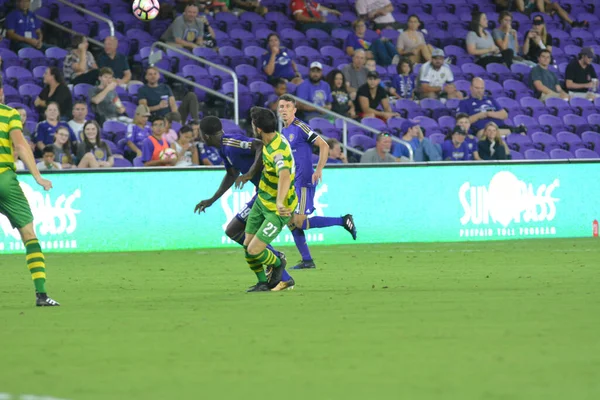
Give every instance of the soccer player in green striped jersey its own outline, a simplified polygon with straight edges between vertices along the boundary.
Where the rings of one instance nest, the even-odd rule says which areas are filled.
[[[42,178],[36,164],[32,151],[22,133],[22,123],[19,112],[12,108],[0,103],[0,213],[7,217],[13,227],[18,229],[26,249],[26,262],[32,277],[36,295],[36,306],[58,306],[59,303],[48,297],[45,286],[46,277],[45,270],[45,259],[40,245],[35,234],[33,223],[33,216],[28,202],[19,184],[17,179],[13,149],[13,145],[20,158],[24,163],[39,185],[48,190],[52,187],[52,183],[48,180]],[[0,102],[3,102],[4,96],[2,82],[0,78]]]
[[[253,272],[255,272],[259,282],[249,290],[251,292],[275,290],[280,282],[286,264],[285,260],[278,257],[270,250],[266,246],[272,242],[289,222],[298,202],[294,185],[294,160],[291,147],[286,139],[277,130],[277,119],[274,113],[266,108],[254,107],[250,113],[254,135],[263,141],[262,159],[264,165],[259,185],[257,198],[249,214],[245,230],[246,236],[244,242],[246,261]],[[264,269],[268,265],[273,265],[273,271],[269,282]]]

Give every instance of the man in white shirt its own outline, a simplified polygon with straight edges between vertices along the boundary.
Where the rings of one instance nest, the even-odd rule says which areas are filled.
[[[84,101],[77,101],[74,105],[72,111],[73,119],[68,122],[69,126],[74,133],[78,140],[78,141],[82,141],[81,133],[87,117],[88,111],[87,103]]]
[[[443,49],[434,49],[432,53],[432,57],[431,61],[424,63],[420,70],[419,75],[418,91],[421,98],[433,98],[437,99],[444,98],[452,98],[463,99],[462,93],[455,88],[454,81],[454,77],[450,68],[445,64],[444,59],[445,55]]]
[[[397,29],[402,29],[402,24],[397,22],[392,14],[394,8],[390,0],[356,0],[355,6],[358,16],[363,19],[374,23],[376,29],[382,29],[386,28]]]

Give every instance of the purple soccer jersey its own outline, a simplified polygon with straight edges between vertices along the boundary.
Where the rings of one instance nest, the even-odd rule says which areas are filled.
[[[442,145],[442,156],[443,160],[448,161],[463,161],[469,160],[469,156],[470,154],[469,150],[468,143],[464,142],[457,148],[451,140],[445,140]]]
[[[226,169],[234,168],[243,174],[247,173],[254,162],[255,158],[255,155],[251,148],[251,146],[253,139],[241,134],[237,134],[224,134],[221,141],[222,146],[219,151],[219,155],[223,160]],[[260,181],[260,173],[258,173],[250,180],[257,188]]]
[[[312,146],[319,136],[307,125],[296,117],[289,127],[284,127],[281,132],[291,145],[295,162],[296,169],[295,182],[296,187],[313,187],[312,178],[314,171],[312,164]]]

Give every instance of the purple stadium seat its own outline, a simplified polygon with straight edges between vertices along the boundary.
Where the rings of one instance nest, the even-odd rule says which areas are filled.
[[[74,100],[85,100],[89,102],[88,96],[89,92],[90,89],[94,87],[95,86],[90,84],[84,83],[79,83],[81,84],[76,84],[73,88],[73,96]]]
[[[252,32],[242,29],[233,29],[228,31],[229,36],[233,41],[235,45],[238,49],[242,49],[250,45],[254,45],[259,46],[259,41]]]
[[[238,96],[239,112],[242,116],[249,112],[251,108],[255,103],[255,99],[251,91],[245,85],[239,84],[238,87]],[[234,88],[234,82],[227,82],[222,85],[220,92],[228,95],[233,96]]]
[[[586,118],[575,114],[568,114],[563,117],[563,121],[568,130],[580,134],[591,129],[591,127],[588,123]]]
[[[46,66],[50,64],[44,53],[39,50],[32,48],[24,48],[19,50],[18,55],[21,59],[25,61],[25,65],[27,65],[27,68],[32,69],[38,66]]]
[[[584,144],[588,147],[599,153],[600,153],[600,133],[596,132],[588,131],[589,132],[584,132],[581,137]]]
[[[260,15],[254,12],[247,11],[240,14],[239,18],[242,23],[246,29],[252,32],[256,32],[259,29],[266,29],[270,27],[270,22],[265,19]]]
[[[509,68],[506,65],[497,63],[491,63],[486,66],[486,70],[488,74],[494,81],[499,82],[509,79],[513,78],[513,74]]]
[[[570,100],[571,109],[572,107],[576,111],[578,115],[580,115],[585,118],[589,115],[596,113],[596,109],[594,105],[590,100],[583,98],[575,97]]]
[[[323,58],[319,51],[308,46],[297,46],[294,50],[298,59],[302,65],[309,66],[313,61],[323,62]]]
[[[569,44],[565,46],[562,46],[562,48],[567,56],[572,57],[577,57],[581,50],[581,47],[576,45]]]
[[[9,85],[16,87],[21,84],[30,83],[34,83],[34,78],[31,72],[27,69],[22,67],[16,66],[6,67],[5,73],[5,77]]]
[[[600,132],[600,114],[590,114],[592,115],[588,115],[587,119],[588,123],[591,127],[591,129],[595,131]]]
[[[433,133],[436,132],[441,133],[441,129],[438,124],[434,119],[424,116],[417,116],[413,118],[413,119],[419,122],[420,127],[422,128],[426,136],[428,136]]]
[[[533,96],[533,93],[523,82],[512,79],[508,79],[503,82],[503,86],[506,93],[509,97],[519,100],[520,98],[529,96]]]
[[[40,86],[43,86],[43,77],[47,68],[46,66],[39,66],[34,68],[33,68],[32,72],[34,80],[34,84],[35,83]]]
[[[349,139],[349,143],[351,147],[365,150],[375,147],[376,144],[376,140],[368,136],[360,134],[355,134]]]
[[[515,126],[523,125],[527,127],[529,132],[530,131],[535,131],[542,130],[542,128],[540,124],[536,119],[530,116],[526,115],[517,115],[513,118],[513,122]]]
[[[511,150],[510,155],[512,160],[522,160],[524,159],[524,155],[520,152],[513,150]]]
[[[447,99],[446,104],[446,108],[450,110],[452,115],[454,114],[459,106],[460,101],[461,100],[453,98],[455,99]]]
[[[549,114],[548,108],[538,99],[531,97],[522,97],[519,101],[521,107],[527,110],[528,114],[535,118],[539,117],[540,115]]]
[[[238,76],[244,84],[248,85],[252,82],[257,82],[259,81],[266,82],[267,78],[265,74],[260,70],[251,65],[247,64],[241,64],[235,67],[235,71]]]
[[[295,28],[295,22],[293,21],[284,14],[280,12],[271,11],[264,15],[265,20],[270,22],[271,28],[275,28],[277,31],[281,32],[281,30],[288,28]]]
[[[470,96],[470,87],[471,85],[469,81],[465,80],[455,80],[454,84],[457,89],[458,90],[462,92],[466,97],[465,98]]]
[[[22,66],[21,60],[18,56],[18,55],[11,51],[11,50],[3,48],[0,48],[0,56],[2,60],[2,67],[5,68],[12,66]]]
[[[283,28],[279,33],[283,45],[289,48],[296,48],[300,46],[308,46],[309,42],[305,34],[297,30],[290,28]]]
[[[575,44],[579,46],[586,46],[594,42],[594,35],[588,30],[584,28],[575,28],[570,30],[570,36],[575,40]]]
[[[388,130],[388,127],[386,123],[382,120],[378,118],[369,117],[361,119],[361,123],[363,124],[377,130],[381,132],[384,132]]]
[[[427,98],[420,101],[421,108],[425,111],[428,116],[437,120],[442,116],[450,116],[451,112],[440,100],[436,99]]]
[[[539,124],[545,132],[551,133],[555,134],[565,129],[562,119],[556,116],[552,115],[541,115],[538,119]]]
[[[224,65],[225,63],[224,58],[219,55],[215,50],[209,48],[201,47],[197,47],[193,49],[192,53],[198,57],[200,57],[212,62],[218,64]]]
[[[219,29],[223,31],[229,31],[233,29],[244,29],[244,25],[235,14],[231,13],[226,13],[218,13],[214,15],[215,20]]]
[[[543,151],[536,149],[529,149],[524,152],[525,159],[530,160],[546,160],[550,159],[549,154]]]
[[[332,30],[332,34],[331,35],[333,39],[335,45],[339,46],[341,48],[345,42],[345,41],[347,37],[351,32],[349,30],[340,28],[336,28]]]
[[[43,88],[34,84],[21,84],[18,89],[19,93],[23,99],[26,104],[33,107],[33,102],[39,95]]]
[[[525,113],[525,111],[517,101],[513,99],[506,97],[499,97],[495,99],[501,107],[506,109],[509,115],[509,118],[513,119],[515,116],[520,115]]]
[[[141,156],[139,157],[135,157],[133,161],[133,166],[136,167],[144,167],[144,164],[142,160]]]
[[[11,103],[15,103],[21,102],[21,96],[16,88],[10,85],[4,85],[3,89],[4,93],[4,101],[6,104]]]
[[[421,116],[425,115],[424,111],[418,104],[413,101],[404,99],[400,99],[395,102],[394,106],[394,110],[400,113],[403,118],[413,118],[417,116]]]
[[[566,132],[565,131],[557,133],[556,138],[557,142],[564,148],[569,149],[567,150],[573,151],[578,148],[582,148],[585,147],[583,142],[581,138],[575,134],[571,132]]]
[[[484,68],[477,64],[471,63],[463,63],[460,67],[464,75],[466,80],[471,81],[475,77],[479,77],[483,79],[490,78],[487,72]]]
[[[514,134],[509,134],[506,138],[507,144],[513,149],[523,152],[528,149],[534,148],[532,141],[528,136],[524,136],[520,134],[516,134],[512,133]]]
[[[347,56],[345,52],[342,50],[333,46],[325,46],[320,49],[320,53],[324,60],[327,65],[334,66],[338,66],[344,63],[349,63],[352,61],[351,57]]]
[[[122,139],[126,136],[127,128],[127,124],[117,121],[104,121],[102,128],[102,137],[107,139],[115,143]]]
[[[550,151],[550,158],[553,159],[570,159],[575,158],[573,154],[569,151],[562,149],[554,149]]]
[[[62,69],[63,62],[68,53],[68,51],[58,47],[49,47],[45,52],[46,57],[49,59],[51,65],[57,66]]]
[[[312,118],[309,122],[310,127],[315,130],[319,132],[324,136],[330,138],[334,138],[340,140],[342,139],[342,134],[341,130],[337,129],[329,120],[319,117],[315,117],[317,118]]]
[[[128,160],[121,157],[114,157],[114,163],[113,167],[116,168],[129,168],[133,166],[131,162],[128,161]]]
[[[494,98],[501,97],[506,95],[504,89],[500,83],[487,79],[484,80],[485,84],[485,91],[487,95]]]
[[[310,46],[314,48],[319,49],[325,46],[333,46],[334,42],[333,38],[329,34],[322,30],[318,29],[308,29],[306,32],[306,37]]]
[[[536,147],[542,150],[547,152],[555,148],[560,148],[560,144],[556,141],[555,137],[547,133],[543,132],[534,132],[531,136],[532,141]]]
[[[443,133],[449,133],[453,130],[456,125],[456,121],[454,117],[452,116],[441,116],[438,120],[438,124]]]
[[[252,60],[251,64],[257,67],[262,69],[262,68],[261,60],[263,55],[267,51],[263,48],[258,46],[249,46],[243,49],[244,53],[244,54]]]
[[[600,155],[596,152],[592,150],[585,148],[580,148],[575,150],[575,157],[579,159],[596,159],[600,158]]]
[[[550,98],[546,100],[546,106],[549,110],[551,114],[555,115],[560,118],[568,114],[574,113],[576,111],[570,106],[569,101],[558,98]]]
[[[437,132],[435,132],[428,136],[429,139],[432,143],[442,145],[445,139],[445,134]]]
[[[528,77],[532,69],[528,66],[523,64],[519,64],[513,63],[510,69],[513,75],[516,75],[518,79],[524,82],[528,82]],[[489,65],[493,65],[495,64],[491,64]]]

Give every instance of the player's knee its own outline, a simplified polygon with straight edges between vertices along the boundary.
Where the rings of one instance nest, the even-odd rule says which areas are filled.
[[[298,229],[302,229],[303,227],[304,220],[302,219],[298,219],[293,222],[294,227]]]
[[[21,236],[22,240],[24,243],[30,240],[35,239],[36,239],[36,236],[33,228],[33,224],[31,223],[23,227],[18,229]]]
[[[239,237],[240,233],[240,229],[236,226],[233,224],[231,224],[226,227],[225,233],[229,238],[233,240],[237,240]]]
[[[252,241],[248,246],[247,250],[248,254],[253,255],[257,255],[261,253],[264,250],[265,246],[261,243],[256,241]]]

